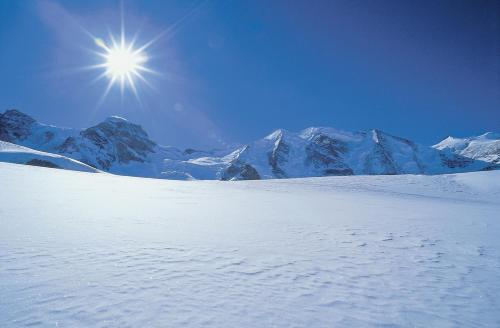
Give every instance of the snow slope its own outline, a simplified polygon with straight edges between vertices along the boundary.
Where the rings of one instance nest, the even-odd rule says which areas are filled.
[[[7,142],[0,141],[0,162],[6,162],[20,164],[25,164],[37,166],[41,166],[53,168],[57,168],[88,172],[100,172],[91,166],[90,166],[72,159],[60,155],[43,152],[32,149]]]
[[[487,162],[494,164],[500,164],[500,134],[496,133],[488,132],[479,136],[466,138],[455,138],[450,136],[434,146],[433,147],[440,150],[450,150],[462,156]]]
[[[169,181],[67,171],[0,163],[0,327],[8,327],[382,327],[499,327],[500,320],[500,170],[450,175],[361,176],[232,182],[210,181]]]

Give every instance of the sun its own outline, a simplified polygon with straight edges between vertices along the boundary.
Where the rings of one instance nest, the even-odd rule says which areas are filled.
[[[146,50],[151,51],[150,47],[163,38],[170,38],[174,37],[183,25],[205,5],[208,1],[203,1],[194,6],[175,22],[148,41],[137,46],[138,30],[131,39],[127,39],[125,31],[125,24],[123,2],[121,8],[121,29],[119,35],[109,32],[109,36],[106,41],[102,38],[95,35],[84,28],[81,29],[90,37],[94,44],[99,49],[87,49],[98,58],[99,62],[81,68],[85,70],[90,69],[98,69],[103,72],[91,82],[94,83],[103,79],[108,79],[108,84],[98,103],[97,107],[101,106],[114,86],[119,85],[123,101],[124,92],[126,88],[131,90],[142,107],[142,103],[138,90],[139,84],[144,84],[154,91],[158,91],[149,80],[150,75],[172,78],[172,74],[168,72],[159,73],[147,66],[151,58],[156,58],[147,55]]]
[[[135,39],[129,42],[126,40],[123,29],[119,41],[110,33],[110,41],[108,45],[102,38],[94,38],[95,43],[100,49],[97,53],[103,62],[93,67],[104,68],[104,72],[98,78],[107,77],[109,80],[108,86],[103,97],[107,95],[112,87],[116,84],[119,84],[123,95],[125,86],[129,87],[138,98],[136,83],[137,79],[149,84],[143,73],[156,73],[145,66],[148,61],[148,57],[144,50],[149,46],[149,42],[141,47],[134,47]]]
[[[140,70],[144,68],[144,65],[147,61],[147,57],[145,53],[140,51],[139,52],[123,44],[107,50],[105,61],[105,67],[107,75],[112,79],[121,80],[125,79],[129,80],[133,77],[139,74]]]

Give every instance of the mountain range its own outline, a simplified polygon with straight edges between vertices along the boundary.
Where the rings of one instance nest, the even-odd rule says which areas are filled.
[[[462,139],[449,137],[432,147],[424,146],[407,139],[389,134],[377,129],[357,132],[348,132],[326,127],[311,127],[298,132],[292,132],[280,129],[263,138],[230,150],[201,151],[160,145],[150,139],[146,131],[140,126],[120,117],[113,116],[94,126],[82,130],[58,127],[41,123],[26,114],[16,110],[6,110],[0,118],[0,161],[88,171],[102,171],[123,175],[171,179],[198,179],[243,180],[346,175],[441,174],[495,169],[500,167],[500,135],[490,132],[480,136]]]

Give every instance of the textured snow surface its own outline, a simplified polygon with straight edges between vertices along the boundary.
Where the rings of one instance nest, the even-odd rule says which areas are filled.
[[[431,176],[360,176],[238,182],[157,180],[78,172],[0,163],[0,327],[375,327],[499,327],[500,321],[500,171]]]

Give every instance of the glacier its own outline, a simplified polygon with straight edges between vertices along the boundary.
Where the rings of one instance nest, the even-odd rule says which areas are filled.
[[[382,327],[500,327],[500,220],[500,170],[440,175],[395,175],[349,176],[251,181],[174,181],[89,173],[0,162],[0,327],[7,327]]]

